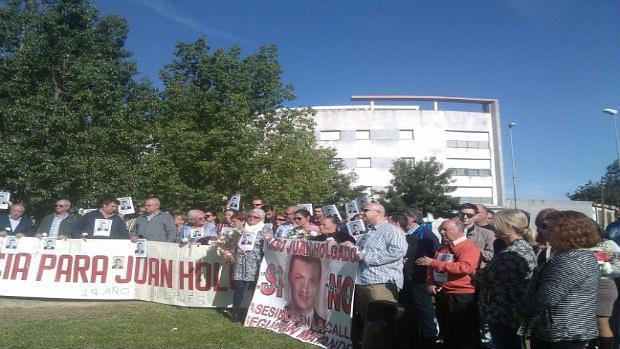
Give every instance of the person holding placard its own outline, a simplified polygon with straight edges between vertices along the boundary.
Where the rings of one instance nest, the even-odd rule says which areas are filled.
[[[17,203],[10,206],[8,214],[0,214],[0,236],[13,235],[19,238],[26,236],[31,236],[33,232],[33,226],[32,219],[29,217],[24,215],[25,211],[25,206],[21,204]]]
[[[70,200],[60,199],[54,205],[54,212],[44,217],[36,231],[35,237],[42,238],[44,233],[49,237],[56,237],[59,239],[70,237],[73,226],[77,221],[78,217],[68,212],[71,206]]]
[[[118,216],[117,211],[119,203],[117,199],[109,199],[102,200],[99,209],[90,212],[81,217],[73,226],[72,233],[72,238],[117,239],[125,239],[129,238],[129,234],[125,222]]]

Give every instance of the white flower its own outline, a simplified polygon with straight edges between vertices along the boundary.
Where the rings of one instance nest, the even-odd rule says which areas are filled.
[[[184,244],[185,243],[189,242],[189,239],[186,237],[185,237],[181,240]]]
[[[602,270],[603,274],[608,275],[612,273],[612,267],[610,263],[609,262],[605,262],[602,266]]]
[[[319,233],[314,231],[310,231],[310,236],[315,237],[319,235]]]
[[[49,235],[46,233],[42,233],[43,238],[44,237],[47,237]]]
[[[4,230],[7,231],[11,231],[11,228],[9,227],[5,227]]]

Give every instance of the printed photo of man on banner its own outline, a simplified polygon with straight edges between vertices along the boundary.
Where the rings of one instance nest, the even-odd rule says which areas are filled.
[[[263,328],[288,335],[299,340],[325,348],[343,348],[350,347],[351,319],[352,305],[357,263],[352,260],[356,250],[347,248],[337,244],[299,240],[278,240],[268,239],[265,243],[265,252],[260,271],[256,289],[245,322],[245,326]]]

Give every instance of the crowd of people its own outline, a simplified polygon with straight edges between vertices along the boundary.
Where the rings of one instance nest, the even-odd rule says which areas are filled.
[[[388,213],[380,203],[369,201],[357,212],[349,212],[345,220],[363,220],[365,231],[358,235],[352,233],[338,216],[328,215],[318,206],[311,211],[293,204],[280,213],[257,196],[251,200],[251,208],[244,213],[227,207],[222,210],[192,209],[185,214],[163,211],[159,199],[153,197],[145,200],[134,217],[123,217],[118,212],[118,199],[103,199],[98,209],[81,216],[71,213],[69,200],[61,199],[55,203],[53,212],[43,218],[36,229],[21,203],[12,204],[7,214],[0,214],[0,234],[20,238],[25,236],[94,239],[143,239],[184,244],[214,242],[234,269],[233,278],[235,285],[231,317],[232,321],[243,321],[245,311],[242,307],[245,292],[254,288],[263,255],[263,241],[268,237],[322,241],[356,248],[357,273],[351,338],[355,349],[362,346],[369,308],[373,302],[386,301],[405,305],[414,313],[417,344],[433,346],[442,343],[444,348],[525,348],[526,341],[530,348],[618,348],[616,320],[618,310],[615,304],[618,294],[615,280],[620,274],[619,251],[620,223],[614,223],[605,231],[584,214],[573,211],[542,210],[535,219],[535,229],[530,228],[529,213],[515,209],[505,209],[493,212],[480,204],[462,203],[455,215],[440,223],[437,234],[426,228],[421,211],[414,209]]]

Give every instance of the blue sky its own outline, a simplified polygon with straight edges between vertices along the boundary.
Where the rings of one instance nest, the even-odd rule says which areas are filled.
[[[452,0],[398,0],[386,1],[354,0],[203,1],[139,0],[107,0],[95,2],[103,14],[116,13],[128,19],[130,31],[126,45],[134,54],[140,73],[147,76],[159,86],[158,73],[164,64],[171,62],[175,43],[179,40],[189,42],[204,34],[212,48],[227,47],[237,43],[245,53],[253,53],[263,44],[275,43],[279,49],[284,81],[295,85],[297,99],[291,105],[325,105],[348,104],[351,94],[405,94],[499,98],[503,129],[505,185],[507,195],[512,197],[511,172],[507,123],[513,121],[518,125],[513,129],[519,198],[563,199],[565,193],[590,180],[597,181],[616,156],[612,119],[601,112],[603,108],[620,108],[620,2],[609,0],[502,0]]]

